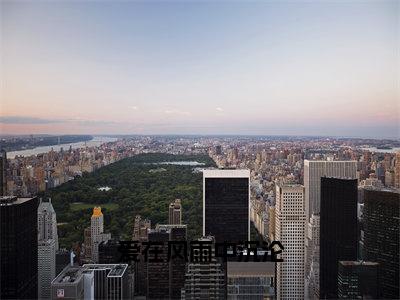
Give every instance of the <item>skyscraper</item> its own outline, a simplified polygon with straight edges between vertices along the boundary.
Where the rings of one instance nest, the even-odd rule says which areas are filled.
[[[111,239],[111,234],[107,233],[109,234],[104,233],[104,219],[103,215],[101,211],[101,207],[94,207],[93,209],[93,213],[91,219],[91,232],[92,254],[92,258],[93,262],[98,262],[98,245],[103,241],[105,241]]]
[[[130,286],[129,282],[130,278],[128,272],[128,264],[84,264],[81,268],[86,271],[93,272],[94,276],[94,299],[103,300],[131,299]]]
[[[134,226],[132,236],[132,240],[145,241],[147,240],[148,236],[148,232],[151,228],[151,221],[147,219],[142,219],[141,215],[136,215],[134,221]]]
[[[249,188],[250,174],[249,170],[203,170],[203,235],[212,235],[218,243],[226,241],[231,242],[245,241],[250,239],[250,190]]]
[[[55,247],[56,247],[54,239],[50,239],[46,240],[39,240],[38,243],[38,299],[51,299],[51,284],[52,280],[56,277],[56,252]]]
[[[338,285],[337,281],[338,275],[338,264],[340,260],[347,260],[352,261],[357,259],[358,234],[357,227],[357,198],[358,192],[356,179],[344,179],[321,177],[321,202],[320,225],[320,297],[324,299],[329,298],[338,298]]]
[[[167,259],[168,251],[168,243],[170,234],[168,230],[164,228],[150,230],[148,237],[149,242],[151,242],[155,245],[149,248],[149,258],[147,261],[147,299],[162,299],[169,296],[169,263]],[[152,251],[158,251],[157,259],[152,255]],[[163,245],[157,245],[157,243],[163,243]],[[156,247],[159,250],[155,250]]]
[[[7,183],[6,174],[7,162],[7,158],[6,151],[2,150],[0,152],[0,196],[6,196],[7,194]]]
[[[378,271],[379,265],[378,263],[361,261],[339,261],[338,272],[338,299],[378,299],[379,297],[378,291],[379,273]]]
[[[47,240],[51,239],[55,241],[55,247],[58,251],[58,238],[57,227],[56,214],[51,202],[50,198],[49,201],[45,202],[41,200],[38,209],[38,240]]]
[[[304,181],[305,193],[306,215],[308,221],[312,214],[320,214],[321,181],[321,177],[328,177],[357,179],[357,161],[318,161],[304,160]]]
[[[114,264],[119,262],[121,257],[121,254],[118,249],[119,249],[119,244],[117,240],[113,240],[109,239],[111,240],[102,241],[99,245],[98,247],[99,251],[99,264]]]
[[[364,245],[363,249],[364,259],[370,261],[379,263],[379,270],[380,278],[378,290],[380,291],[382,298],[392,299],[396,299],[400,298],[399,283],[399,255],[400,251],[399,240],[399,222],[400,200],[400,193],[398,190],[386,189],[378,189],[370,188],[364,190]]]
[[[175,257],[169,261],[169,299],[181,299],[181,289],[183,288],[185,279],[186,262],[187,256],[186,258],[183,252],[181,257]],[[156,228],[158,230],[167,230],[169,233],[169,241],[172,245],[171,250],[175,244],[179,249],[179,243],[186,242],[187,230],[187,225],[162,225],[158,224]]]
[[[58,240],[57,227],[56,214],[49,198],[49,202],[44,202],[40,198],[40,203],[37,211],[38,219],[38,271],[38,299],[51,299],[51,281],[56,277],[56,252],[58,249]]]
[[[201,251],[194,253],[194,259],[188,265],[185,277],[185,284],[182,290],[181,299],[191,300],[198,299],[225,299],[225,273],[222,261],[219,258],[215,257],[214,247],[215,239],[211,236],[205,236],[197,240],[201,242],[210,244],[211,252],[211,259],[207,261],[201,261],[199,256]],[[208,254],[208,250],[203,250],[202,255],[207,256]]]
[[[176,200],[169,204],[169,224],[181,224],[182,214],[181,201],[180,199],[176,199]]]
[[[320,216],[312,214],[309,222],[308,223],[306,234],[306,249],[309,251],[306,251],[306,265],[305,269],[306,273],[306,298],[319,298],[319,265],[320,243]]]
[[[37,298],[38,288],[37,290],[38,280],[37,274],[38,270],[38,245],[37,218],[38,198],[19,198],[10,196],[8,197],[0,197],[0,257],[1,261],[0,268],[0,273],[1,299],[32,299]]]
[[[281,256],[283,262],[277,262],[277,299],[300,299],[304,298],[304,277],[305,255],[305,232],[306,222],[304,196],[304,187],[300,185],[276,185],[276,192],[275,219],[275,239],[282,243],[284,250]]]

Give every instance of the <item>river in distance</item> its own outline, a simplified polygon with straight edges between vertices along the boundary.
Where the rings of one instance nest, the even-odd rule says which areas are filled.
[[[42,146],[31,149],[22,150],[14,151],[7,152],[7,158],[12,159],[16,156],[26,156],[24,157],[50,152],[52,148],[55,151],[60,151],[62,147],[64,150],[68,150],[71,145],[72,149],[82,148],[86,146],[90,147],[93,146],[99,146],[104,143],[109,142],[113,142],[117,140],[117,138],[108,137],[100,136],[94,136],[92,140],[88,141],[84,141],[75,143],[63,144],[47,146]]]

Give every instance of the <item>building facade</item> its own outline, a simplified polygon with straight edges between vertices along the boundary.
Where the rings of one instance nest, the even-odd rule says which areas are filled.
[[[321,177],[328,177],[357,179],[357,161],[322,161],[304,160],[304,178],[305,196],[306,210],[307,222],[312,214],[320,214],[321,190]]]
[[[37,298],[38,292],[38,243],[37,220],[38,198],[19,198],[12,196],[0,197],[0,256],[1,260],[0,269],[0,273],[1,299],[32,299]]]
[[[250,174],[249,170],[203,170],[203,235],[211,235],[215,237],[216,242],[235,242],[249,240],[250,236],[250,190],[249,186],[250,178]]]
[[[275,271],[276,265],[272,262],[257,262],[251,261],[245,262],[227,261],[227,299],[232,300],[251,300],[255,299],[264,300],[275,299]]]
[[[379,263],[379,270],[380,278],[378,290],[380,291],[380,297],[390,299],[400,298],[399,285],[399,255],[400,251],[399,240],[399,222],[400,200],[400,191],[391,189],[365,189],[364,194],[364,236],[363,259],[365,260]]]
[[[111,234],[108,234],[104,233],[104,217],[101,211],[101,207],[94,207],[93,212],[91,219],[91,242],[92,248],[91,246],[92,261],[96,263],[99,259],[98,254],[98,247],[101,242],[111,239]]]
[[[378,286],[379,280],[378,263],[361,261],[339,261],[338,272],[338,299],[379,299]]]
[[[187,271],[185,275],[185,284],[181,292],[181,299],[192,299],[190,300],[198,299],[224,299],[226,295],[225,290],[225,272],[222,261],[214,256],[214,247],[215,239],[211,236],[207,236],[199,239],[198,241],[202,242],[209,243],[210,249],[205,251],[211,251],[210,255],[211,259],[206,261],[201,259],[200,258],[198,253],[194,253],[193,262],[188,263]]]
[[[57,227],[56,214],[50,200],[47,202],[40,201],[37,214],[38,214],[38,299],[51,299],[51,281],[56,277],[56,252],[58,249],[58,240]]]
[[[173,224],[181,224],[182,220],[182,210],[181,201],[180,199],[176,199],[176,200],[169,204],[169,219],[168,223],[172,225]]]
[[[321,202],[320,225],[320,297],[335,299],[338,297],[338,265],[340,260],[357,260],[358,241],[357,218],[357,198],[358,192],[356,179],[344,179],[321,177]]]
[[[304,193],[304,187],[300,185],[276,185],[276,192],[275,219],[275,239],[282,243],[284,250],[280,257],[284,260],[277,263],[277,299],[300,299],[304,298],[304,288],[305,282],[304,278],[305,256],[305,235],[306,223]]]

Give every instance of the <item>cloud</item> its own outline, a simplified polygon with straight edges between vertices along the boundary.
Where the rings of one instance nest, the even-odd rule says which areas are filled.
[[[68,119],[67,121],[71,123],[74,123],[83,126],[88,126],[105,125],[110,125],[119,124],[119,122],[103,120],[96,120],[78,119]]]
[[[190,116],[191,114],[191,113],[187,111],[183,111],[175,109],[171,109],[169,110],[165,110],[165,114],[173,115]]]
[[[66,121],[62,119],[56,120],[58,119],[47,119],[34,117],[18,116],[0,116],[0,123],[7,124],[48,124],[59,123],[63,123]]]
[[[24,125],[34,124],[38,125],[53,124],[60,123],[77,124],[81,126],[107,125],[117,124],[118,122],[102,120],[97,120],[79,119],[75,118],[67,119],[50,119],[33,117],[25,116],[0,116],[0,124],[19,124]]]
[[[216,107],[216,111],[215,115],[218,116],[225,116],[225,112],[224,112],[223,108],[219,107]]]
[[[136,106],[131,106],[129,107],[133,110],[138,110],[138,107]]]

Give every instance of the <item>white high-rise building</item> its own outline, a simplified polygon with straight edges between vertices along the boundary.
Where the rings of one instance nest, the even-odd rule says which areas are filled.
[[[45,240],[54,239],[55,243],[56,250],[58,250],[58,238],[57,227],[56,214],[51,202],[50,198],[48,202],[43,202],[41,199],[38,209],[38,241]]]
[[[307,222],[312,214],[320,214],[320,195],[321,177],[331,177],[340,178],[357,179],[357,161],[318,161],[304,160],[304,176],[305,198],[306,210]]]
[[[107,233],[109,234],[104,233],[104,219],[103,215],[101,211],[101,207],[94,207],[93,212],[91,219],[91,232],[92,254],[92,258],[93,262],[97,263],[99,258],[98,255],[98,247],[101,242],[106,241],[111,239],[111,234]]]
[[[284,262],[277,262],[277,299],[304,299],[304,291],[305,243],[306,217],[305,212],[304,187],[300,185],[276,185],[276,192],[275,221],[275,239],[281,242],[284,247],[284,249],[280,257]]]
[[[56,258],[55,241],[53,239],[38,241],[38,299],[51,299],[51,284],[52,280],[56,277]]]
[[[319,263],[320,231],[320,216],[312,214],[309,222],[308,223],[306,237],[306,265],[305,269],[306,273],[306,299],[319,299]]]
[[[56,275],[56,251],[58,248],[58,240],[56,214],[49,198],[49,202],[43,202],[41,199],[38,209],[38,282],[38,299],[51,299],[51,283]]]

